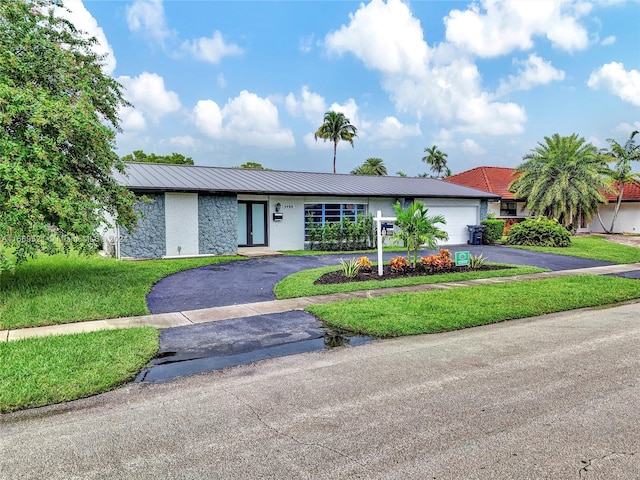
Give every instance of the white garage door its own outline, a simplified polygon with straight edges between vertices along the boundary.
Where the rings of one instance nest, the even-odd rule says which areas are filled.
[[[469,238],[469,234],[467,225],[476,225],[478,222],[478,207],[430,207],[427,205],[429,211],[428,215],[443,215],[446,221],[446,225],[439,227],[447,232],[449,236],[449,240],[440,244],[449,245],[466,244]]]

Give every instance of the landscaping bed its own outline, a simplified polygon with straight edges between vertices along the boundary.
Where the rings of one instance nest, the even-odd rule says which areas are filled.
[[[435,271],[425,269],[420,266],[413,268],[408,267],[401,271],[395,270],[389,265],[383,265],[383,276],[378,275],[378,269],[366,270],[361,269],[354,277],[349,278],[340,270],[329,272],[324,274],[314,281],[314,285],[327,285],[368,281],[384,281],[412,277],[418,277],[440,275],[451,273],[460,273],[497,270],[504,270],[514,268],[506,265],[484,265],[480,267],[472,269],[465,266],[453,266],[449,268]]]

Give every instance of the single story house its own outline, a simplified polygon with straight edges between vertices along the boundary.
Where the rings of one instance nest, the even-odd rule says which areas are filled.
[[[156,258],[182,256],[236,254],[239,247],[267,247],[273,250],[304,250],[308,238],[306,230],[310,216],[318,224],[341,221],[344,217],[354,221],[359,214],[375,214],[379,209],[384,216],[394,217],[393,205],[398,201],[405,205],[415,200],[425,203],[431,215],[442,214],[448,223],[443,227],[449,234],[448,244],[464,244],[469,239],[467,225],[476,225],[487,216],[488,202],[499,201],[499,195],[434,179],[380,176],[364,176],[337,174],[140,163],[126,163],[124,175],[116,171],[113,175],[116,181],[136,194],[150,200],[137,204],[141,214],[138,228],[130,233],[117,225],[117,221],[111,221],[106,236],[113,238],[116,254],[121,258]]]
[[[489,201],[488,212],[493,214],[496,218],[506,220],[506,227],[531,216],[526,207],[526,201],[522,199],[516,199],[513,193],[508,190],[508,186],[516,177],[514,168],[481,166],[448,177],[444,180],[452,183],[493,193],[500,196],[499,200]],[[620,210],[614,226],[614,233],[640,233],[640,184],[636,183],[625,184]],[[615,208],[616,195],[608,194],[607,199],[609,203],[601,205],[599,212],[605,226],[609,229]],[[596,216],[588,224],[584,217],[577,231],[581,233],[601,233],[605,232]]]

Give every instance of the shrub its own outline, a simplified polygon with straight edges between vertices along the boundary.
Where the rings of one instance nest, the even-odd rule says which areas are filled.
[[[403,272],[407,267],[408,266],[408,262],[406,258],[402,256],[397,256],[393,258],[389,262],[391,270],[395,272]]]
[[[507,234],[507,244],[514,245],[556,247],[568,247],[571,243],[570,232],[556,220],[543,217],[537,217],[514,224]]]
[[[469,268],[472,269],[478,269],[485,265],[486,261],[486,260],[481,253],[480,255],[470,255],[469,260]]]
[[[486,245],[491,245],[496,243],[502,236],[505,228],[506,222],[505,220],[489,219],[485,219],[481,223],[485,228],[483,232],[482,239],[482,243]]]
[[[364,256],[358,258],[357,262],[359,265],[361,269],[367,270],[371,270],[372,266],[372,262],[371,261],[368,257]]]
[[[340,260],[342,273],[348,278],[354,278],[358,273],[360,269],[360,265],[357,259],[353,258],[348,262],[343,259]]]
[[[437,255],[435,254],[423,257],[420,260],[421,265],[428,271],[432,272],[441,270],[446,269],[452,268],[451,253],[448,249],[441,249]]]

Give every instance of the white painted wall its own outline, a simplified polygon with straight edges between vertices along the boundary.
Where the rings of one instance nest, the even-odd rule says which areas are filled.
[[[199,254],[198,202],[198,195],[194,193],[165,193],[165,200],[166,256],[191,255]]]
[[[629,233],[636,234],[640,233],[640,203],[631,202],[627,202],[621,204],[619,213],[614,225],[614,233]],[[601,206],[600,213],[604,225],[609,229],[613,216],[615,207],[615,203],[611,203]],[[604,232],[596,215],[589,225],[589,231],[599,233]]]
[[[268,207],[269,243],[269,247],[273,250],[302,250],[304,247],[304,200],[302,197],[280,196],[270,196]],[[272,213],[275,213],[275,204],[281,203],[280,212],[283,216],[282,221],[274,221]]]

